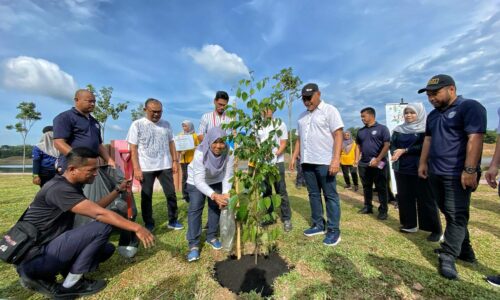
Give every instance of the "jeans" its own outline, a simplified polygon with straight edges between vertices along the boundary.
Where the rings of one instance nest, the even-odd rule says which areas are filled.
[[[189,194],[187,191],[187,185],[188,171],[188,167],[189,163],[181,163],[182,177],[182,189],[183,199],[187,202],[189,202]]]
[[[304,176],[307,186],[312,217],[312,226],[325,230],[325,221],[323,217],[323,207],[321,195],[321,191],[323,192],[323,196],[325,199],[326,213],[327,219],[326,226],[327,231],[336,232],[340,232],[339,226],[341,213],[340,204],[340,200],[336,188],[336,179],[335,175],[328,175],[329,166],[327,165],[305,164],[302,165]]]
[[[201,224],[202,222],[202,215],[205,204],[206,198],[208,202],[208,228],[206,234],[206,240],[210,241],[216,238],[219,225],[219,220],[221,211],[215,201],[207,197],[202,193],[193,185],[187,183],[187,191],[189,194],[190,199],[188,211],[188,224],[187,237],[189,248],[195,247],[199,247],[202,230]],[[216,193],[222,193],[222,182],[209,185]]]
[[[374,183],[378,193],[378,197],[380,202],[379,211],[381,213],[387,213],[388,209],[388,193],[387,174],[385,170],[387,167],[387,165],[382,169],[366,166],[359,165],[358,167],[363,187],[364,199],[364,203],[365,207],[372,208],[373,190],[372,188]]]
[[[31,259],[22,262],[19,266],[29,277],[36,279],[44,279],[51,282],[56,276],[59,273],[65,276],[70,272],[74,274],[82,274],[94,271],[100,262],[103,262],[110,258],[116,248],[108,241],[112,230],[112,226],[97,221],[93,221],[75,229],[69,230],[63,233],[42,247],[40,254]]]
[[[297,174],[295,184],[297,187],[304,186],[306,185],[302,169],[302,166],[299,158],[297,158],[296,161],[296,168]]]
[[[470,197],[471,199],[471,188],[463,189],[461,183],[461,176],[451,176],[437,175],[430,173],[428,179],[437,201],[438,205],[446,220],[446,226],[444,236],[444,241],[441,245],[442,251],[455,257],[464,254],[470,253],[472,249],[470,242],[468,228]]]
[[[281,206],[280,204],[281,212],[281,221],[291,220],[291,211],[290,206],[285,180],[285,170],[284,161],[276,164],[279,170],[280,178],[278,182],[274,182],[274,186],[275,192],[279,194],[281,198]],[[264,193],[263,197],[267,197],[272,195],[272,188],[270,184],[266,184],[266,189]],[[274,208],[271,202],[271,207],[269,208],[268,213],[274,212]]]
[[[154,225],[155,223],[153,216],[152,202],[153,188],[155,179],[158,178],[167,201],[168,215],[169,223],[177,221],[178,213],[177,200],[175,192],[175,186],[174,186],[172,169],[161,170],[148,172],[143,172],[143,178],[141,192],[141,202],[142,216],[145,223]]]
[[[350,177],[352,177],[353,184],[354,186],[358,186],[358,179],[357,168],[352,166],[353,165],[341,165],[341,169],[343,174],[344,182],[345,180],[346,185],[350,186],[351,184]]]

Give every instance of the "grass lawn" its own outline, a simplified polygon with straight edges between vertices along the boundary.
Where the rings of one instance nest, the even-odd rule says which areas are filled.
[[[432,252],[439,244],[425,241],[427,233],[403,234],[399,232],[398,211],[391,206],[388,221],[378,221],[374,215],[367,216],[357,214],[357,210],[362,206],[362,195],[342,188],[342,182],[338,183],[342,206],[341,228],[343,241],[336,247],[323,247],[321,235],[309,239],[301,233],[308,225],[310,210],[305,189],[296,190],[290,179],[288,187],[291,202],[294,231],[281,236],[279,242],[279,253],[294,267],[291,272],[277,279],[275,286],[275,299],[500,299],[500,289],[492,287],[482,279],[485,275],[500,273],[499,251],[500,247],[500,202],[494,190],[483,185],[473,196],[471,207],[470,226],[471,239],[480,263],[474,265],[458,261],[457,266],[461,280],[449,281],[440,277],[436,270],[438,257]],[[157,245],[148,251],[141,248],[133,263],[116,254],[90,276],[108,279],[107,289],[88,299],[234,299],[238,298],[228,290],[221,287],[212,277],[214,262],[225,259],[226,253],[203,247],[200,261],[192,263],[186,262],[187,245],[185,238],[186,230],[173,232],[166,229],[166,204],[162,194],[156,193],[154,199]],[[17,219],[32,199],[37,190],[31,183],[31,177],[27,175],[0,175],[0,232],[5,232]],[[1,263],[0,268],[0,298],[27,299],[42,299],[41,295],[32,293],[22,288],[18,282],[17,274],[12,266]],[[179,201],[181,222],[186,225],[186,203]],[[255,293],[241,295],[242,299],[261,299]],[[117,235],[112,240],[117,243]]]

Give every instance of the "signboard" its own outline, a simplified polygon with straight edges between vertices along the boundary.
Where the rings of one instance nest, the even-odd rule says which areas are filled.
[[[179,135],[174,137],[174,140],[177,152],[178,151],[184,151],[191,150],[195,148],[195,145],[193,136],[190,134],[188,135]]]

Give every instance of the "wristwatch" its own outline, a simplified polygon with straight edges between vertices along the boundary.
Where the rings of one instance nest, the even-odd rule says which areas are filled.
[[[463,170],[465,173],[469,174],[473,174],[477,172],[477,168],[475,167],[469,167],[465,166]]]

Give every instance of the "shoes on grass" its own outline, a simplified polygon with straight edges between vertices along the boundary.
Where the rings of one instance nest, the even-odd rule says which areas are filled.
[[[287,220],[283,221],[283,227],[285,232],[290,232],[293,228],[291,221],[292,220]]]
[[[363,214],[373,214],[373,209],[371,207],[365,206],[363,208],[358,211],[358,213]]]
[[[221,243],[218,239],[214,239],[210,241],[206,241],[206,243],[210,245],[214,250],[218,250],[222,249],[222,245]]]
[[[401,227],[400,230],[401,232],[408,233],[414,233],[418,232],[418,227],[409,228],[405,227]]]
[[[198,260],[200,257],[200,253],[198,248],[196,247],[192,247],[194,248],[191,248],[187,256],[187,258],[188,262],[192,262]]]
[[[184,227],[181,223],[176,220],[176,221],[169,222],[167,226],[169,229],[178,230],[182,230]]]
[[[336,231],[337,232],[328,231],[323,241],[323,244],[327,246],[335,246],[341,241],[340,232]]]
[[[324,229],[321,229],[315,226],[308,229],[304,230],[304,235],[310,237],[312,236],[325,234],[325,233]]]

